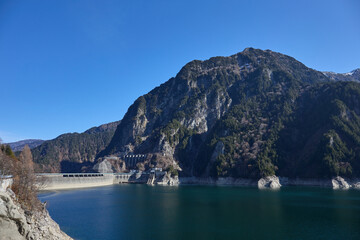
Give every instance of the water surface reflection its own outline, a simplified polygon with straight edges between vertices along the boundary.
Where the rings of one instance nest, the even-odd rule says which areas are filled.
[[[58,192],[54,194],[40,194],[40,198],[47,201],[50,213],[53,217],[68,234],[77,239],[227,239],[360,239],[360,191],[335,191],[330,189],[310,188],[284,188],[278,191],[261,191],[255,188],[200,186],[190,186],[170,187],[139,185],[115,185],[106,187]]]

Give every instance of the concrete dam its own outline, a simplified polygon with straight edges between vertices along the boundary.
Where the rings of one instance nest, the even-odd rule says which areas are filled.
[[[139,172],[134,171],[127,173],[49,173],[37,174],[39,185],[39,190],[54,190],[67,189],[80,188],[93,187],[104,186],[123,183],[142,183],[144,184],[149,183],[153,184],[156,174],[156,172]],[[159,176],[164,175],[165,173],[161,172],[156,175]]]

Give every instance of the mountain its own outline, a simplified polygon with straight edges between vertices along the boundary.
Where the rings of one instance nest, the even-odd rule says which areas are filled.
[[[337,81],[353,81],[360,82],[360,68],[359,68],[347,73],[341,73],[327,72],[323,72],[324,74],[332,80]]]
[[[359,161],[360,157],[360,84],[355,82],[335,81],[328,75],[309,68],[293,58],[273,51],[248,48],[242,52],[228,57],[215,57],[205,61],[193,61],[185,65],[177,75],[145,95],[138,98],[130,107],[119,125],[110,143],[98,156],[116,155],[121,156],[128,153],[143,154],[151,156],[137,167],[145,169],[154,166],[179,170],[182,176],[242,177],[253,178],[275,174],[292,177],[321,177],[340,175],[352,177],[360,175]],[[356,78],[358,69],[351,74]]]
[[[278,136],[277,146],[273,149],[277,150],[278,158],[279,175],[322,178],[335,176],[354,177],[360,177],[360,108],[360,84],[353,82],[336,82],[313,86],[306,91],[298,98],[295,111],[291,116]]]
[[[23,140],[15,142],[7,143],[11,148],[14,152],[21,151],[26,146],[24,145],[28,145],[30,149],[34,148],[40,145],[44,142],[44,140],[36,139],[25,139],[27,140]]]
[[[61,135],[54,139],[43,142],[42,144],[32,149],[33,159],[36,164],[38,172],[79,172],[92,165],[98,153],[102,151],[109,143],[114,133],[116,128],[120,121],[112,122],[113,123],[104,124],[98,127],[93,127],[82,133],[69,133]]]
[[[308,178],[327,178],[331,176],[360,177],[360,95],[359,68],[347,74],[323,73],[307,67],[292,57],[268,50],[248,48],[241,52],[228,57],[216,57],[203,61],[195,60],[185,65],[177,75],[136,100],[130,107],[121,121],[89,130],[81,134],[76,133],[62,135],[33,149],[34,161],[38,163],[41,171],[89,171],[95,162],[111,155],[112,162],[121,162],[125,167],[129,158],[127,154],[142,154],[135,167],[140,170],[145,170],[155,167],[160,167],[174,174],[178,173],[182,176],[215,177],[254,178],[276,174],[282,176]]]

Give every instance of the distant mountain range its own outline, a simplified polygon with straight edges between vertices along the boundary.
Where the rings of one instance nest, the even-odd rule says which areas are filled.
[[[248,48],[241,52],[228,57],[215,57],[205,61],[195,60],[185,65],[175,77],[137,99],[129,108],[121,122],[114,123],[101,134],[97,131],[62,135],[33,149],[34,160],[46,171],[71,170],[88,170],[92,162],[101,157],[112,156],[122,156],[126,154],[147,154],[147,158],[136,166],[143,170],[156,166],[178,171],[182,176],[252,178],[276,174],[291,177],[325,178],[331,176],[360,177],[360,87],[359,68],[347,74],[338,74],[313,70],[291,57],[273,51]]]
[[[338,81],[353,81],[360,82],[360,68],[359,68],[347,73],[340,73],[328,72],[324,72],[322,73],[331,79],[331,80]]]
[[[23,140],[15,142],[7,143],[11,148],[14,152],[19,151],[21,151],[27,144],[30,148],[30,149],[34,148],[40,145],[44,142],[44,140],[36,139],[25,139],[27,140]]]

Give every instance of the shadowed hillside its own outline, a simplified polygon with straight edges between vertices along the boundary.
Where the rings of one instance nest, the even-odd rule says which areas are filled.
[[[110,141],[116,128],[120,121],[118,121],[98,126],[100,127],[94,127],[82,133],[70,133],[61,135],[55,139],[46,141],[36,148],[32,149],[32,153],[34,158],[34,162],[37,163],[37,171],[42,172],[71,172],[84,170],[92,165],[98,153],[106,147]]]

